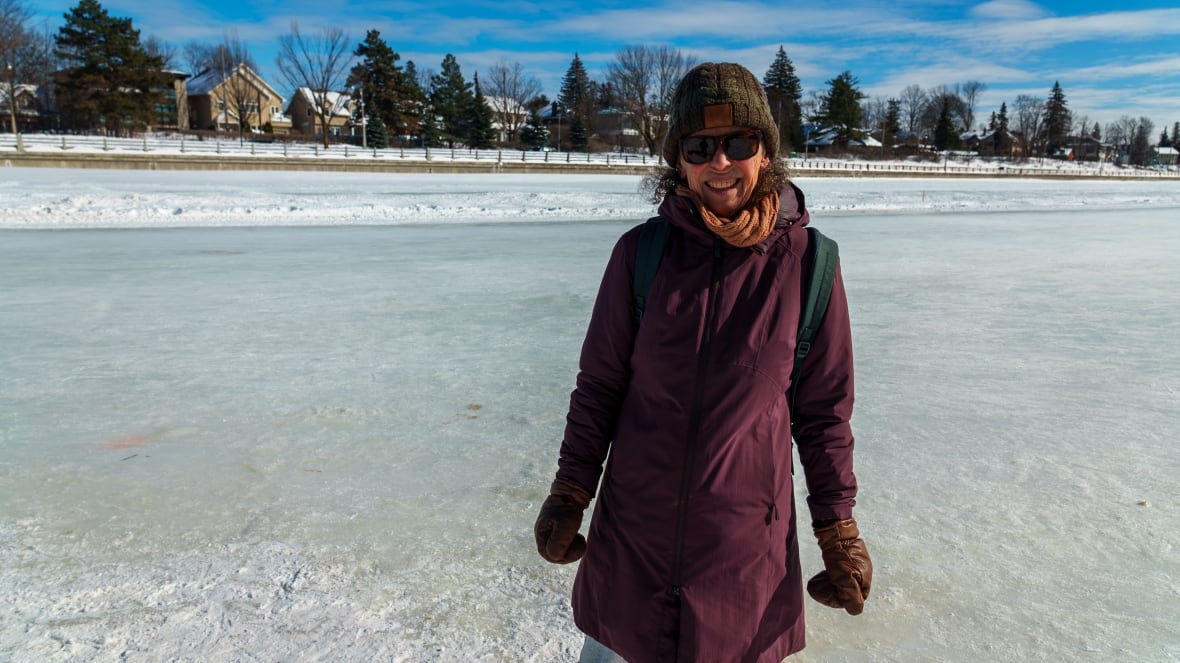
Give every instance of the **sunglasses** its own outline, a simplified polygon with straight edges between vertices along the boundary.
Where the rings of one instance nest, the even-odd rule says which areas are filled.
[[[721,136],[691,136],[681,139],[680,144],[681,155],[688,163],[698,165],[710,162],[713,158],[717,150],[719,141],[727,158],[734,161],[747,160],[756,154],[761,143],[762,133],[756,130],[744,130]]]

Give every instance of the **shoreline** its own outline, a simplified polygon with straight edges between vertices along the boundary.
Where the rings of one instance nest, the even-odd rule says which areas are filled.
[[[518,150],[492,150],[481,152],[462,150],[366,150],[351,146],[336,146],[332,153],[321,153],[318,146],[302,145],[290,151],[285,147],[212,143],[71,137],[60,139],[60,145],[45,137],[26,137],[21,148],[0,144],[0,167],[185,171],[241,171],[459,174],[646,175],[659,165],[650,158],[636,155],[522,152]],[[1088,168],[1065,162],[1051,168],[1026,164],[1007,164],[947,162],[938,163],[831,159],[815,156],[804,159],[787,159],[789,171],[796,177],[843,177],[866,178],[893,177],[955,179],[1016,179],[1133,181],[1180,180],[1180,171],[1130,170],[1112,167]]]

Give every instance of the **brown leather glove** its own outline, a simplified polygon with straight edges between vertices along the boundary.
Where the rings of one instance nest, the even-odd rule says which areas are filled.
[[[534,528],[538,553],[549,562],[563,564],[575,562],[580,559],[585,551],[586,543],[584,536],[578,533],[583,517],[583,513],[590,503],[590,496],[586,490],[576,484],[561,480],[556,480],[552,483],[549,496],[543,503]]]
[[[826,570],[811,578],[807,585],[808,593],[817,601],[829,607],[845,609],[851,616],[860,614],[869,595],[872,579],[872,563],[863,540],[859,538],[859,532],[855,519],[850,518],[814,530],[820,547]]]

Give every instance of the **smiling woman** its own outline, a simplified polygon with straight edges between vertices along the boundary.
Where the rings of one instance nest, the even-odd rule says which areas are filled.
[[[664,154],[669,166],[661,180],[669,186],[658,213],[670,231],[638,325],[632,313],[632,277],[645,253],[642,226],[623,234],[610,257],[584,342],[556,474],[534,526],[538,551],[550,563],[580,562],[573,590],[573,618],[586,637],[582,662],[686,660],[776,662],[804,648],[803,585],[793,494],[792,437],[807,479],[809,518],[823,554],[824,569],[806,585],[817,602],[856,615],[863,611],[872,586],[872,565],[852,512],[858,487],[853,471],[851,329],[840,269],[833,263],[830,300],[814,343],[821,351],[809,354],[793,333],[803,309],[801,293],[813,250],[802,192],[776,170],[779,135],[762,88],[752,73],[735,63],[704,63],[687,72],[672,97]],[[598,499],[586,536],[579,532],[585,511],[596,494]]]

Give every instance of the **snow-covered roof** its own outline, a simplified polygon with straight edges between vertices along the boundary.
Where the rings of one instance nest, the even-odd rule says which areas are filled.
[[[324,98],[327,103],[331,107],[333,115],[347,117],[351,117],[352,114],[349,108],[352,98],[349,94],[330,91],[324,93]],[[297,92],[310,106],[316,107],[316,95],[309,87],[299,87]]]
[[[243,76],[252,83],[262,87],[269,96],[282,99],[281,95],[245,64],[239,64],[231,74],[223,75],[219,70],[209,69],[204,71],[195,76],[186,83],[186,90],[190,96],[196,96],[208,94],[234,75]]]
[[[1180,154],[1175,148],[1166,146],[1164,147],[1159,147],[1155,148],[1156,153],[1161,156],[1172,156]]]

